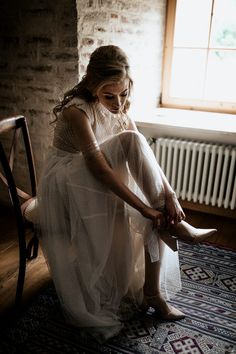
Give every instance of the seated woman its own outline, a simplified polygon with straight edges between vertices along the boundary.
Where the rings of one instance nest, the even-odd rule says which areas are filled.
[[[178,291],[181,287],[176,238],[192,243],[202,242],[217,230],[211,229],[197,229],[185,222],[185,215],[177,199],[176,195],[159,166],[148,144],[128,115],[129,99],[133,83],[130,76],[128,60],[124,52],[116,46],[109,45],[97,48],[92,54],[84,77],[75,87],[66,93],[61,103],[54,108],[56,118],[53,145],[50,149],[41,179],[39,197],[40,220],[42,232],[42,245],[62,307],[68,321],[76,326],[88,328],[90,332],[102,339],[106,339],[118,333],[122,327],[119,309],[122,299],[128,295],[135,304],[146,309],[151,305],[163,320],[179,320],[185,317],[184,313],[170,305],[167,301],[170,295]]]

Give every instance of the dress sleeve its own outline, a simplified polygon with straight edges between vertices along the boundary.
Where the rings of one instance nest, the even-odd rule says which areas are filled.
[[[75,97],[67,103],[64,107],[65,108],[69,108],[70,106],[74,106],[85,112],[92,126],[94,123],[94,112],[91,104],[80,98],[76,97]]]
[[[127,125],[128,129],[132,130],[136,130],[134,131],[138,130],[135,122],[133,118],[132,118],[128,115],[126,115],[127,119]]]

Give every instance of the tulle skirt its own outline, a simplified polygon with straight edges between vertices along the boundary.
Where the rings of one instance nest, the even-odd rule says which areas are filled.
[[[69,153],[51,146],[39,185],[39,202],[41,237],[42,246],[65,316],[70,323],[80,327],[87,328],[96,335],[106,339],[118,333],[122,327],[119,309],[123,298],[128,296],[137,307],[141,302],[145,268],[144,250],[150,253],[152,261],[159,261],[159,236],[157,231],[153,231],[151,221],[145,218],[113,193],[90,172],[81,153]],[[146,203],[161,210],[165,207],[165,196],[158,165],[154,156],[144,137],[139,133],[131,131],[125,131],[109,138],[99,145],[107,160],[123,182]],[[167,298],[172,294],[179,291],[181,285],[179,272],[178,253],[171,250],[166,245],[161,260],[161,289]]]

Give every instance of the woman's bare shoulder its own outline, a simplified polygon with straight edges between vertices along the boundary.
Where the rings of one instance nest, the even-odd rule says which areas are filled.
[[[76,120],[80,119],[81,120],[88,119],[88,117],[85,111],[76,105],[74,104],[64,108],[62,114],[64,119],[69,122],[72,123]]]
[[[73,122],[74,120],[78,120],[79,118],[83,120],[86,118],[90,121],[92,122],[93,121],[93,117],[91,108],[89,103],[84,100],[77,97],[75,97],[65,105],[62,112],[63,118],[69,122]]]

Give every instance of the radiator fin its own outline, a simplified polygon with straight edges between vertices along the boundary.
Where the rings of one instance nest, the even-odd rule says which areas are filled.
[[[203,204],[219,207],[229,208],[233,211],[236,207],[236,146],[231,146],[212,144],[171,138],[158,138],[155,143],[153,150],[157,160],[178,196],[185,200],[196,202]]]

